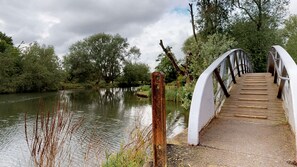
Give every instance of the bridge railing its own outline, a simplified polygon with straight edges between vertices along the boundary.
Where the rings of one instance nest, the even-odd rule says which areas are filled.
[[[283,101],[283,107],[286,113],[287,118],[289,123],[291,126],[292,130],[295,134],[296,135],[297,123],[297,66],[293,59],[291,57],[287,52],[287,51],[280,46],[277,46],[277,45],[272,47],[269,53],[268,60],[268,72],[272,73],[274,77],[274,83],[276,83],[279,87],[277,97],[282,99]],[[296,137],[295,135],[296,143],[296,147],[297,145],[297,135]]]
[[[239,49],[234,49],[227,52],[222,55],[211,64],[200,76],[197,82],[193,93],[191,105],[190,110],[188,130],[188,143],[194,145],[199,144],[199,134],[200,130],[210,122],[220,110],[221,106],[224,101],[225,97],[229,97],[229,91],[232,85],[236,83],[236,76],[240,76],[245,73],[252,72],[252,67],[250,62],[249,57],[243,50]]]

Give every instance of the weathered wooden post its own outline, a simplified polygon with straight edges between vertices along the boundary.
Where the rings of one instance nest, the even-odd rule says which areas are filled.
[[[166,140],[166,116],[165,95],[165,91],[164,76],[162,73],[158,72],[153,72],[152,75],[151,85],[152,87],[152,108],[153,138],[154,163],[154,167],[166,167],[167,165]]]

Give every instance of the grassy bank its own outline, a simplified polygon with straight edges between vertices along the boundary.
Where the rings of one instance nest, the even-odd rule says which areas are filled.
[[[183,92],[183,87],[179,87],[174,84],[176,83],[170,83],[165,86],[165,97],[166,101],[168,101],[181,102],[182,100],[183,95],[184,91]],[[148,96],[146,97],[151,98],[151,89],[150,85],[146,85],[139,87],[137,93],[135,94],[140,95],[139,98],[141,95]]]

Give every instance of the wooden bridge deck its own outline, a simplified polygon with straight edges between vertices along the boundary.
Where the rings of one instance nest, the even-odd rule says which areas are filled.
[[[184,144],[177,146],[171,146],[170,151],[181,159],[180,163],[192,166],[213,166],[217,167],[258,166],[274,166],[278,167],[293,166],[289,163],[295,159],[295,150],[294,137],[286,120],[286,117],[282,105],[282,100],[276,98],[277,94],[278,88],[273,82],[273,77],[267,73],[253,73],[246,74],[237,79],[237,84],[235,84],[230,92],[231,97],[227,98],[219,114],[200,134],[200,146],[189,147],[185,142],[187,134],[182,134],[176,137],[177,141]],[[190,151],[181,155],[177,152],[183,149]],[[169,157],[168,162],[172,157]]]

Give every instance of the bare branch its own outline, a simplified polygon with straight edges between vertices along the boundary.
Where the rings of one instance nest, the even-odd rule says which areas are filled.
[[[195,26],[194,19],[193,9],[192,5],[194,4],[189,3],[190,8],[191,20],[192,28],[194,37],[197,44],[198,44],[198,41],[195,30]]]
[[[249,11],[245,8],[242,6],[241,5],[239,0],[235,1],[237,2],[237,6],[234,2],[234,5],[238,7],[240,9],[244,10],[244,11],[254,23],[258,24],[255,18],[253,18],[253,17]]]
[[[169,47],[168,49],[164,47],[163,42],[161,39],[159,44],[165,53],[166,55],[170,60],[175,69],[179,74],[184,76],[185,75],[185,71],[181,70],[179,66],[177,64],[173,54],[171,53]]]

